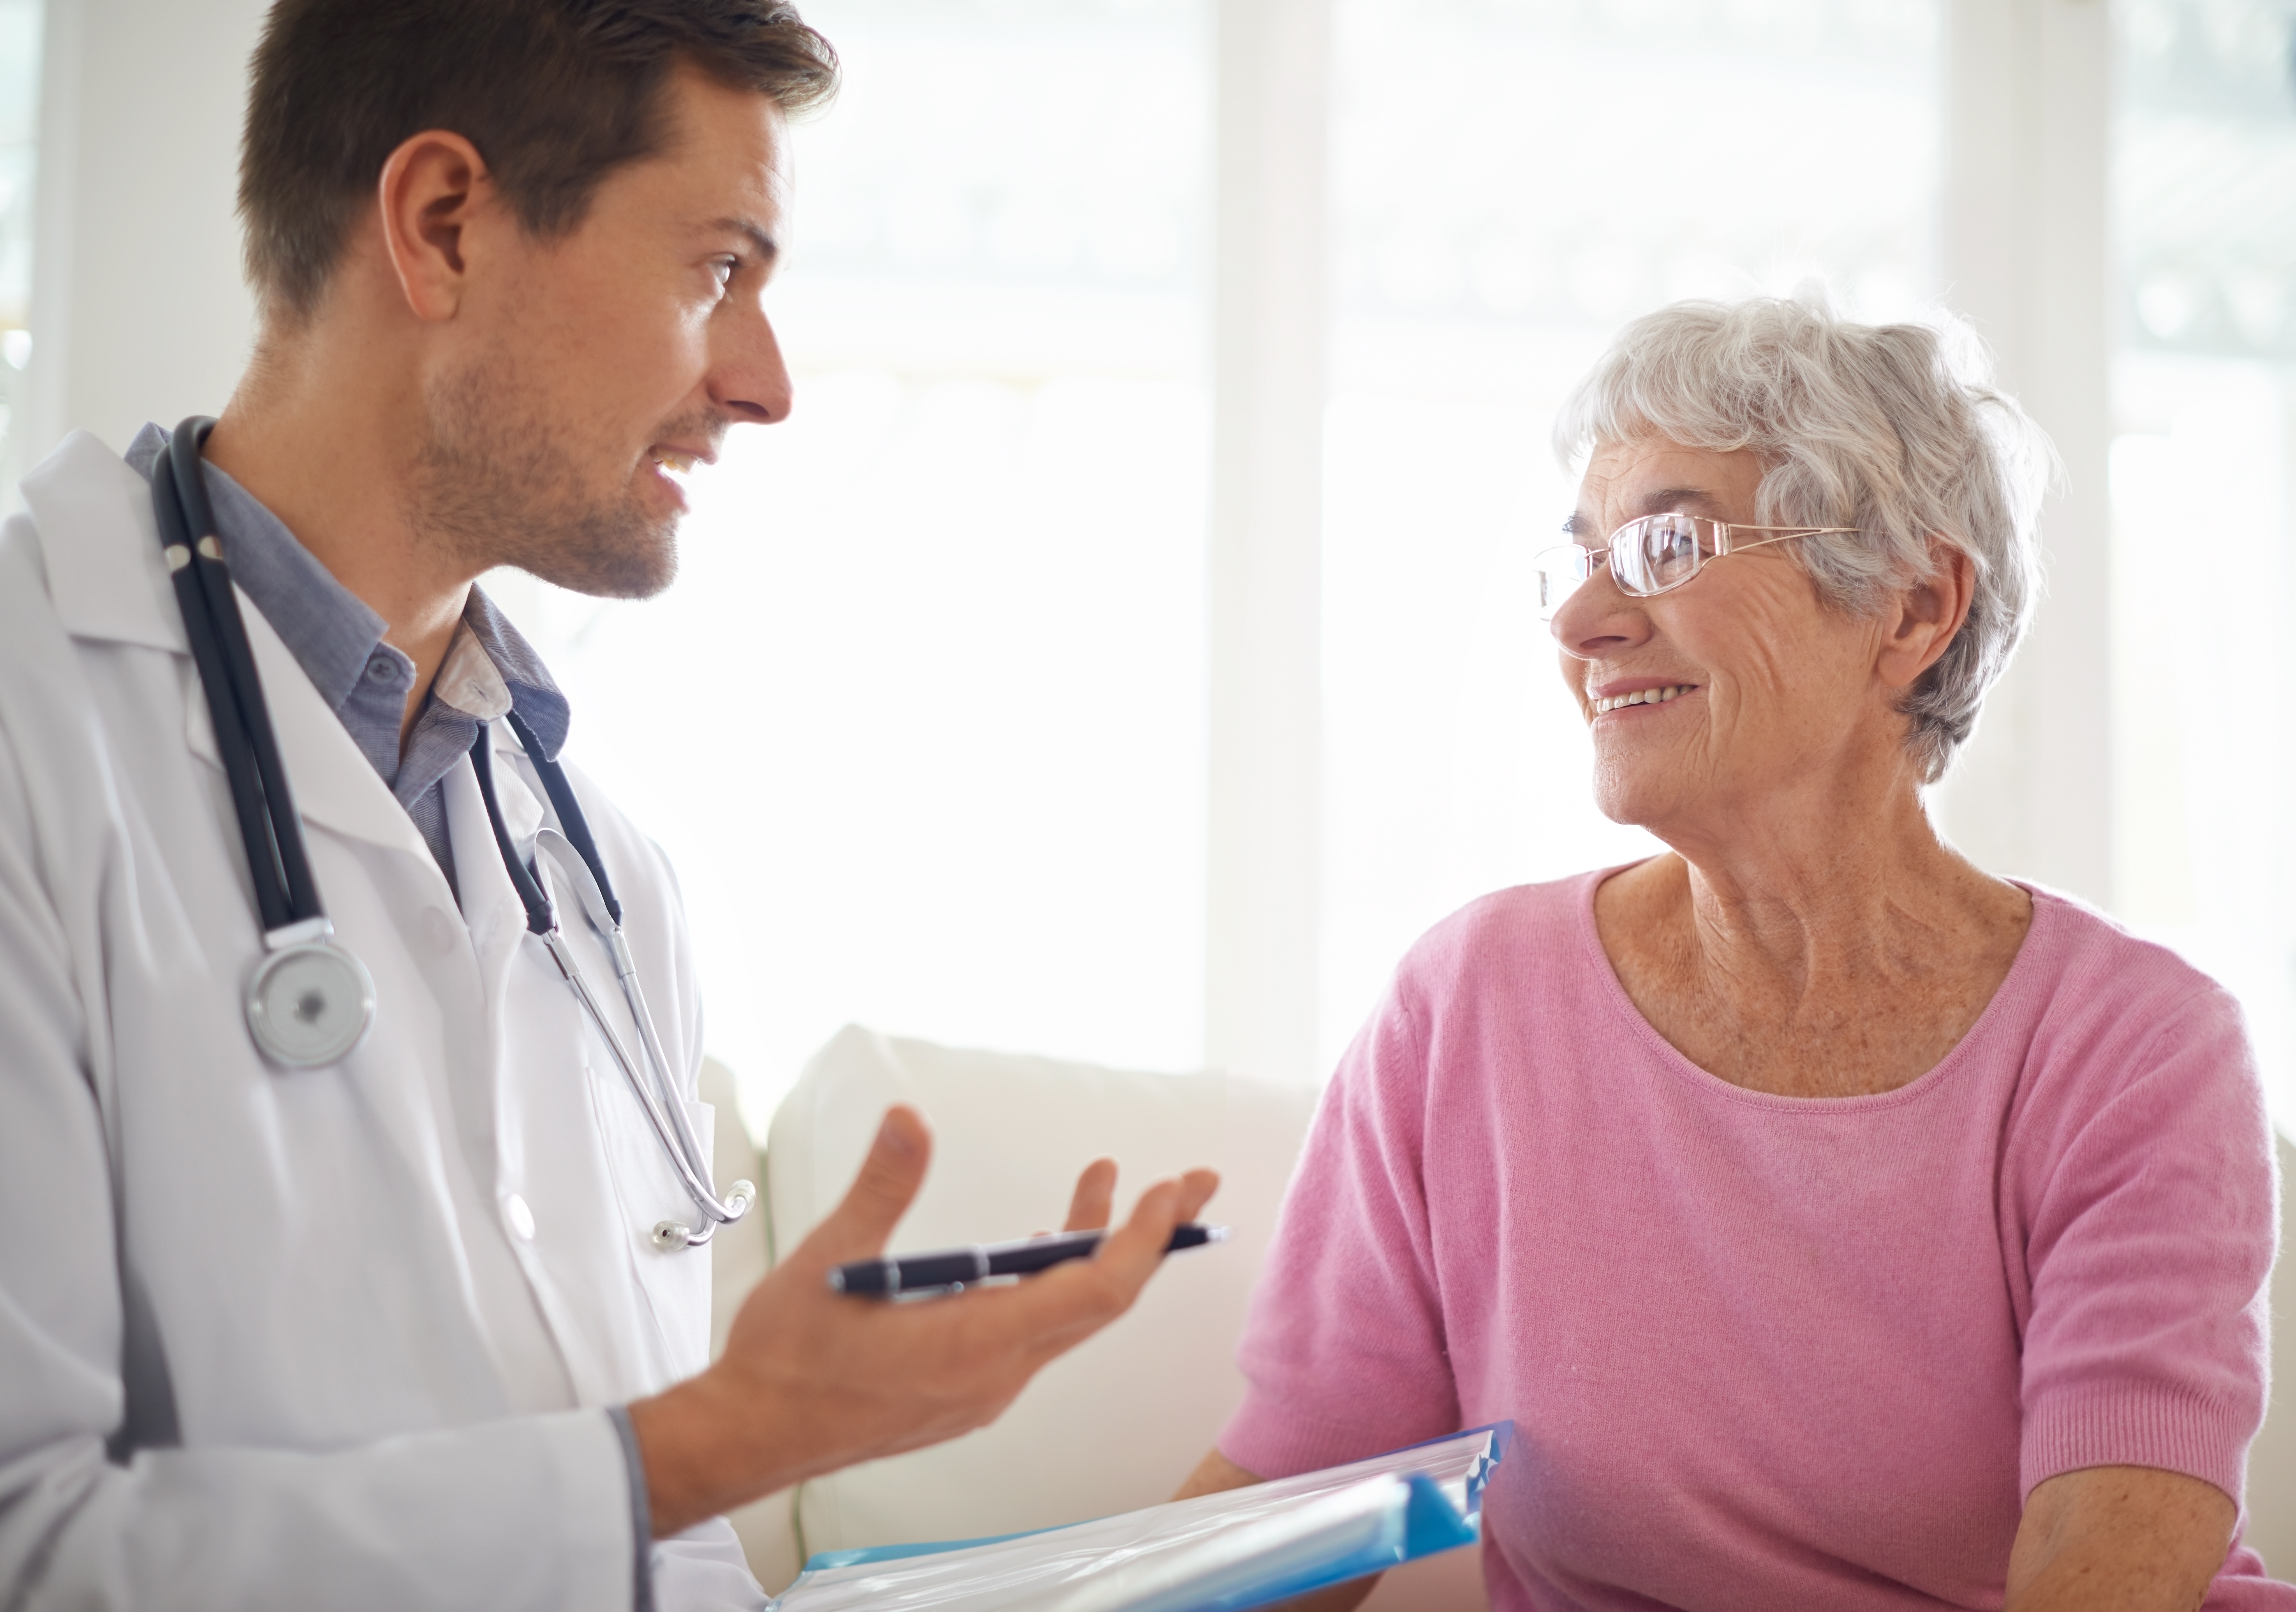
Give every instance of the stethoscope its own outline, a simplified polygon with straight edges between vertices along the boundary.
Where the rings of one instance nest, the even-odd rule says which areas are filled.
[[[202,447],[215,421],[195,415],[179,425],[150,472],[160,541],[208,705],[247,856],[266,950],[245,990],[244,1012],[251,1039],[267,1060],[287,1070],[313,1068],[339,1062],[362,1044],[376,1018],[373,978],[356,955],[338,942],[320,901],[202,475]],[[586,920],[608,948],[652,1078],[611,1023],[560,928],[545,871],[521,862],[499,806],[491,765],[491,729],[484,723],[470,754],[499,853],[528,915],[528,929],[545,946],[622,1073],[700,1215],[695,1224],[666,1219],[651,1229],[653,1245],[666,1251],[708,1244],[718,1225],[741,1219],[756,1199],[752,1182],[736,1180],[722,1199],[716,1193],[708,1157],[685,1116],[621,928],[622,910],[567,775],[513,711],[505,717],[535,768],[562,828],[539,830],[536,849],[572,881]]]

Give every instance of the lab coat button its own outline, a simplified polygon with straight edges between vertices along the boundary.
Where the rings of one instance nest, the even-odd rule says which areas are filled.
[[[536,1223],[530,1208],[521,1195],[512,1193],[505,1196],[503,1201],[504,1215],[510,1230],[521,1241],[531,1241],[536,1234]]]

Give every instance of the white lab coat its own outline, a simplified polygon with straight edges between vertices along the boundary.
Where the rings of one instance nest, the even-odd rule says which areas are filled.
[[[282,1074],[259,1059],[242,1020],[242,991],[262,945],[225,778],[158,544],[147,482],[86,433],[71,438],[23,484],[28,510],[0,531],[0,1608],[578,1611],[627,1608],[633,1599],[631,1498],[623,1452],[604,1410],[701,1369],[707,1353],[709,1256],[654,1249],[649,1228],[693,1213],[627,1086],[537,940],[500,861],[467,758],[443,780],[462,901],[459,905],[416,829],[261,615],[241,599],[321,896],[341,941],[372,970],[379,1011],[367,1042],[336,1068]],[[693,1092],[701,1015],[678,892],[660,853],[577,776],[669,1058]],[[761,1602],[723,1521],[655,1548],[655,1593],[662,1612]],[[502,809],[522,848],[551,814],[507,724],[494,724]],[[527,1305],[525,1335],[556,1354],[552,1372],[519,1374],[496,1343],[506,1305]],[[564,925],[611,1010],[621,1008],[606,956],[563,892]],[[566,1408],[515,1413],[545,1379]],[[709,1109],[691,1104],[706,1146]]]

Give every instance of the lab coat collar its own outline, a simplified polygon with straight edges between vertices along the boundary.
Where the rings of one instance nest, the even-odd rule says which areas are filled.
[[[91,433],[76,430],[22,481],[20,489],[36,524],[53,605],[67,631],[77,638],[121,642],[188,654],[188,644],[161,554],[149,483]]]
[[[436,864],[414,822],[258,609],[241,592],[240,607],[295,806],[306,822],[414,855],[436,872]],[[193,752],[220,770],[222,764],[206,696],[196,677],[186,682],[185,739]]]
[[[21,484],[35,522],[54,607],[67,631],[78,638],[125,643],[190,655],[180,612],[161,555],[149,483],[91,433],[73,431]],[[297,807],[308,822],[414,855],[437,871],[418,830],[267,620],[241,591],[242,613]],[[515,844],[525,846],[544,820],[543,806],[516,766],[496,768],[500,801]],[[187,685],[186,740],[192,751],[220,768],[220,757],[204,695],[195,678]],[[506,723],[489,726],[497,753],[521,755]]]
[[[434,873],[437,865],[410,816],[375,771],[266,619],[242,593],[242,612],[296,805],[307,821],[415,856]],[[512,843],[525,855],[545,816],[542,802],[513,762],[522,753],[506,723],[495,722],[486,728],[495,754],[497,797]],[[466,910],[480,889],[515,903],[516,896],[492,846],[489,830],[484,855],[466,855],[458,838],[456,861]],[[186,714],[187,737],[193,751],[220,769],[221,763],[204,694],[193,684]],[[466,759],[457,764],[456,773],[469,770]]]

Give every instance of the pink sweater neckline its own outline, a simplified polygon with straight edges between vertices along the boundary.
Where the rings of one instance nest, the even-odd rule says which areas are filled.
[[[2023,978],[2055,943],[2049,931],[2062,920],[2062,898],[2021,880],[2009,880],[2026,892],[2032,902],[2032,919],[2008,970],[1971,1027],[1939,1061],[1906,1084],[1885,1092],[1833,1097],[1807,1097],[1755,1091],[1734,1084],[1690,1060],[1655,1028],[1632,1001],[1603,947],[1595,911],[1598,888],[1610,879],[1652,859],[1642,859],[1581,874],[1573,891],[1577,937],[1594,973],[1606,989],[1611,1006],[1660,1064],[1715,1095],[1784,1112],[1820,1109],[1831,1111],[1882,1109],[1918,1101],[1952,1082],[1958,1068],[1982,1060],[1994,1039],[2016,1033],[2013,1020],[2024,996]]]

